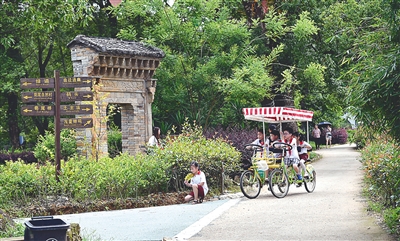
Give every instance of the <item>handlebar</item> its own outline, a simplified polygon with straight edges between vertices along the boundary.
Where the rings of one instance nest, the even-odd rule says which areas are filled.
[[[292,146],[289,144],[282,142],[277,142],[273,144],[273,146],[272,144],[273,148],[279,148],[275,146],[278,145],[282,145],[285,147],[282,148],[281,146],[282,150],[283,148],[287,148],[289,151],[292,150]]]
[[[256,144],[247,144],[243,147],[247,148],[248,147],[257,147],[259,149],[263,149],[264,147],[260,145]]]

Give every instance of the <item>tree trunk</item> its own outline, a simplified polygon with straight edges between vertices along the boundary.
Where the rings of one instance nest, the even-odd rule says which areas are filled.
[[[8,94],[7,95],[8,107],[7,112],[8,122],[9,136],[10,140],[13,150],[17,149],[20,145],[19,142],[19,138],[20,130],[18,126],[18,112],[17,114],[18,106],[18,95],[15,93],[10,93]]]
[[[43,46],[41,41],[39,39],[38,41],[38,60],[40,77],[42,78],[46,78],[46,68],[50,60],[54,46],[52,42],[49,45],[49,47],[46,55],[44,59],[44,56],[45,46]],[[34,122],[38,129],[40,135],[44,136],[45,135],[45,131],[48,130],[49,121],[49,117],[44,116],[46,117],[32,117]],[[47,89],[43,89],[43,91],[47,91]],[[47,105],[50,103],[45,103],[43,104]]]
[[[34,123],[38,129],[39,134],[43,136],[45,135],[45,131],[48,129],[49,119],[48,117],[33,116],[32,118]]]

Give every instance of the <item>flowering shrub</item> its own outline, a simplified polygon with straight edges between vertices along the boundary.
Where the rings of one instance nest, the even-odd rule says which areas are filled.
[[[344,128],[341,128],[337,129],[332,129],[331,134],[332,132],[332,144],[346,144],[348,139],[348,135],[346,129]],[[326,134],[326,130],[324,127],[321,131],[321,137],[320,144],[324,145],[326,144],[326,140],[325,138]]]
[[[227,128],[225,129],[220,127],[218,128],[211,128],[204,132],[204,136],[209,139],[213,139],[222,138],[228,140],[230,144],[238,150],[241,154],[241,158],[242,168],[246,169],[251,163],[251,159],[252,151],[245,149],[245,145],[253,142],[257,137],[257,129],[240,129],[236,127]]]
[[[362,161],[365,173],[365,181],[368,186],[368,194],[373,201],[383,205],[384,211],[383,210],[384,218],[386,223],[393,233],[399,234],[400,220],[400,147],[393,139],[386,139],[386,137],[375,137],[372,142],[366,142],[366,146],[361,151]]]
[[[366,143],[366,139],[372,138],[374,138],[367,133],[375,133],[370,130],[370,129],[363,126],[359,126],[358,128],[354,130],[354,132],[350,137],[349,141],[351,142],[349,143],[355,143],[359,149],[365,147]]]
[[[348,136],[347,132],[345,128],[340,128],[338,129],[333,129],[332,132],[332,144],[346,144],[347,142]]]
[[[382,201],[387,206],[400,206],[400,182],[399,184],[400,176],[400,147],[392,140],[388,140],[383,138],[379,138],[369,143],[362,151],[362,163],[364,164],[365,178],[370,187],[369,189],[372,195]]]

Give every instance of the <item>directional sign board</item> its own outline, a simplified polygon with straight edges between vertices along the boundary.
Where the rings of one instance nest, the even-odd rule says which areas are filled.
[[[21,95],[22,101],[23,103],[44,102],[54,102],[54,98],[55,94],[53,91],[40,91],[36,92],[22,92]],[[83,101],[92,101],[93,99],[93,93],[90,91],[72,91],[68,92],[62,92],[60,93],[60,97],[62,102]]]
[[[54,92],[52,91],[43,91],[39,92],[22,92],[21,94],[23,103],[42,102],[54,102]]]
[[[97,78],[91,77],[60,77],[60,87],[63,88],[83,87],[91,87],[93,82],[94,84]]]
[[[54,116],[55,112],[55,106],[49,105],[27,105],[21,107],[21,114],[24,116]],[[88,114],[92,114],[93,112],[93,106],[91,105],[61,105],[60,114],[63,115],[71,115]]]
[[[60,94],[61,102],[78,101],[89,101],[93,100],[93,93],[90,91],[73,91],[71,92],[61,92]]]
[[[89,128],[93,127],[93,122],[92,118],[61,118],[61,123],[60,121],[61,127],[62,128]]]
[[[55,86],[55,79],[53,78],[21,78],[20,81],[20,85],[21,89],[44,88],[54,88]]]
[[[20,81],[20,85],[21,89],[43,88],[55,88],[55,79],[53,78],[21,78]],[[91,87],[94,82],[95,84],[96,78],[94,77],[60,77],[60,87],[63,88],[85,87]]]
[[[93,106],[91,105],[61,105],[60,114],[63,115],[71,115],[88,114],[92,114],[93,112]]]
[[[55,107],[50,105],[27,105],[21,107],[21,114],[25,116],[54,116],[55,112]]]

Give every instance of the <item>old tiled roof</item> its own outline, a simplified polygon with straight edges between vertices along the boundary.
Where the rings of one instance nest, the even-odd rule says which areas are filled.
[[[161,58],[165,57],[165,53],[161,49],[145,44],[141,42],[129,41],[125,41],[117,39],[109,38],[92,37],[88,37],[83,35],[79,35],[66,46],[70,48],[76,45],[80,45],[92,48],[97,51],[103,53],[109,53],[119,55],[139,56]]]

